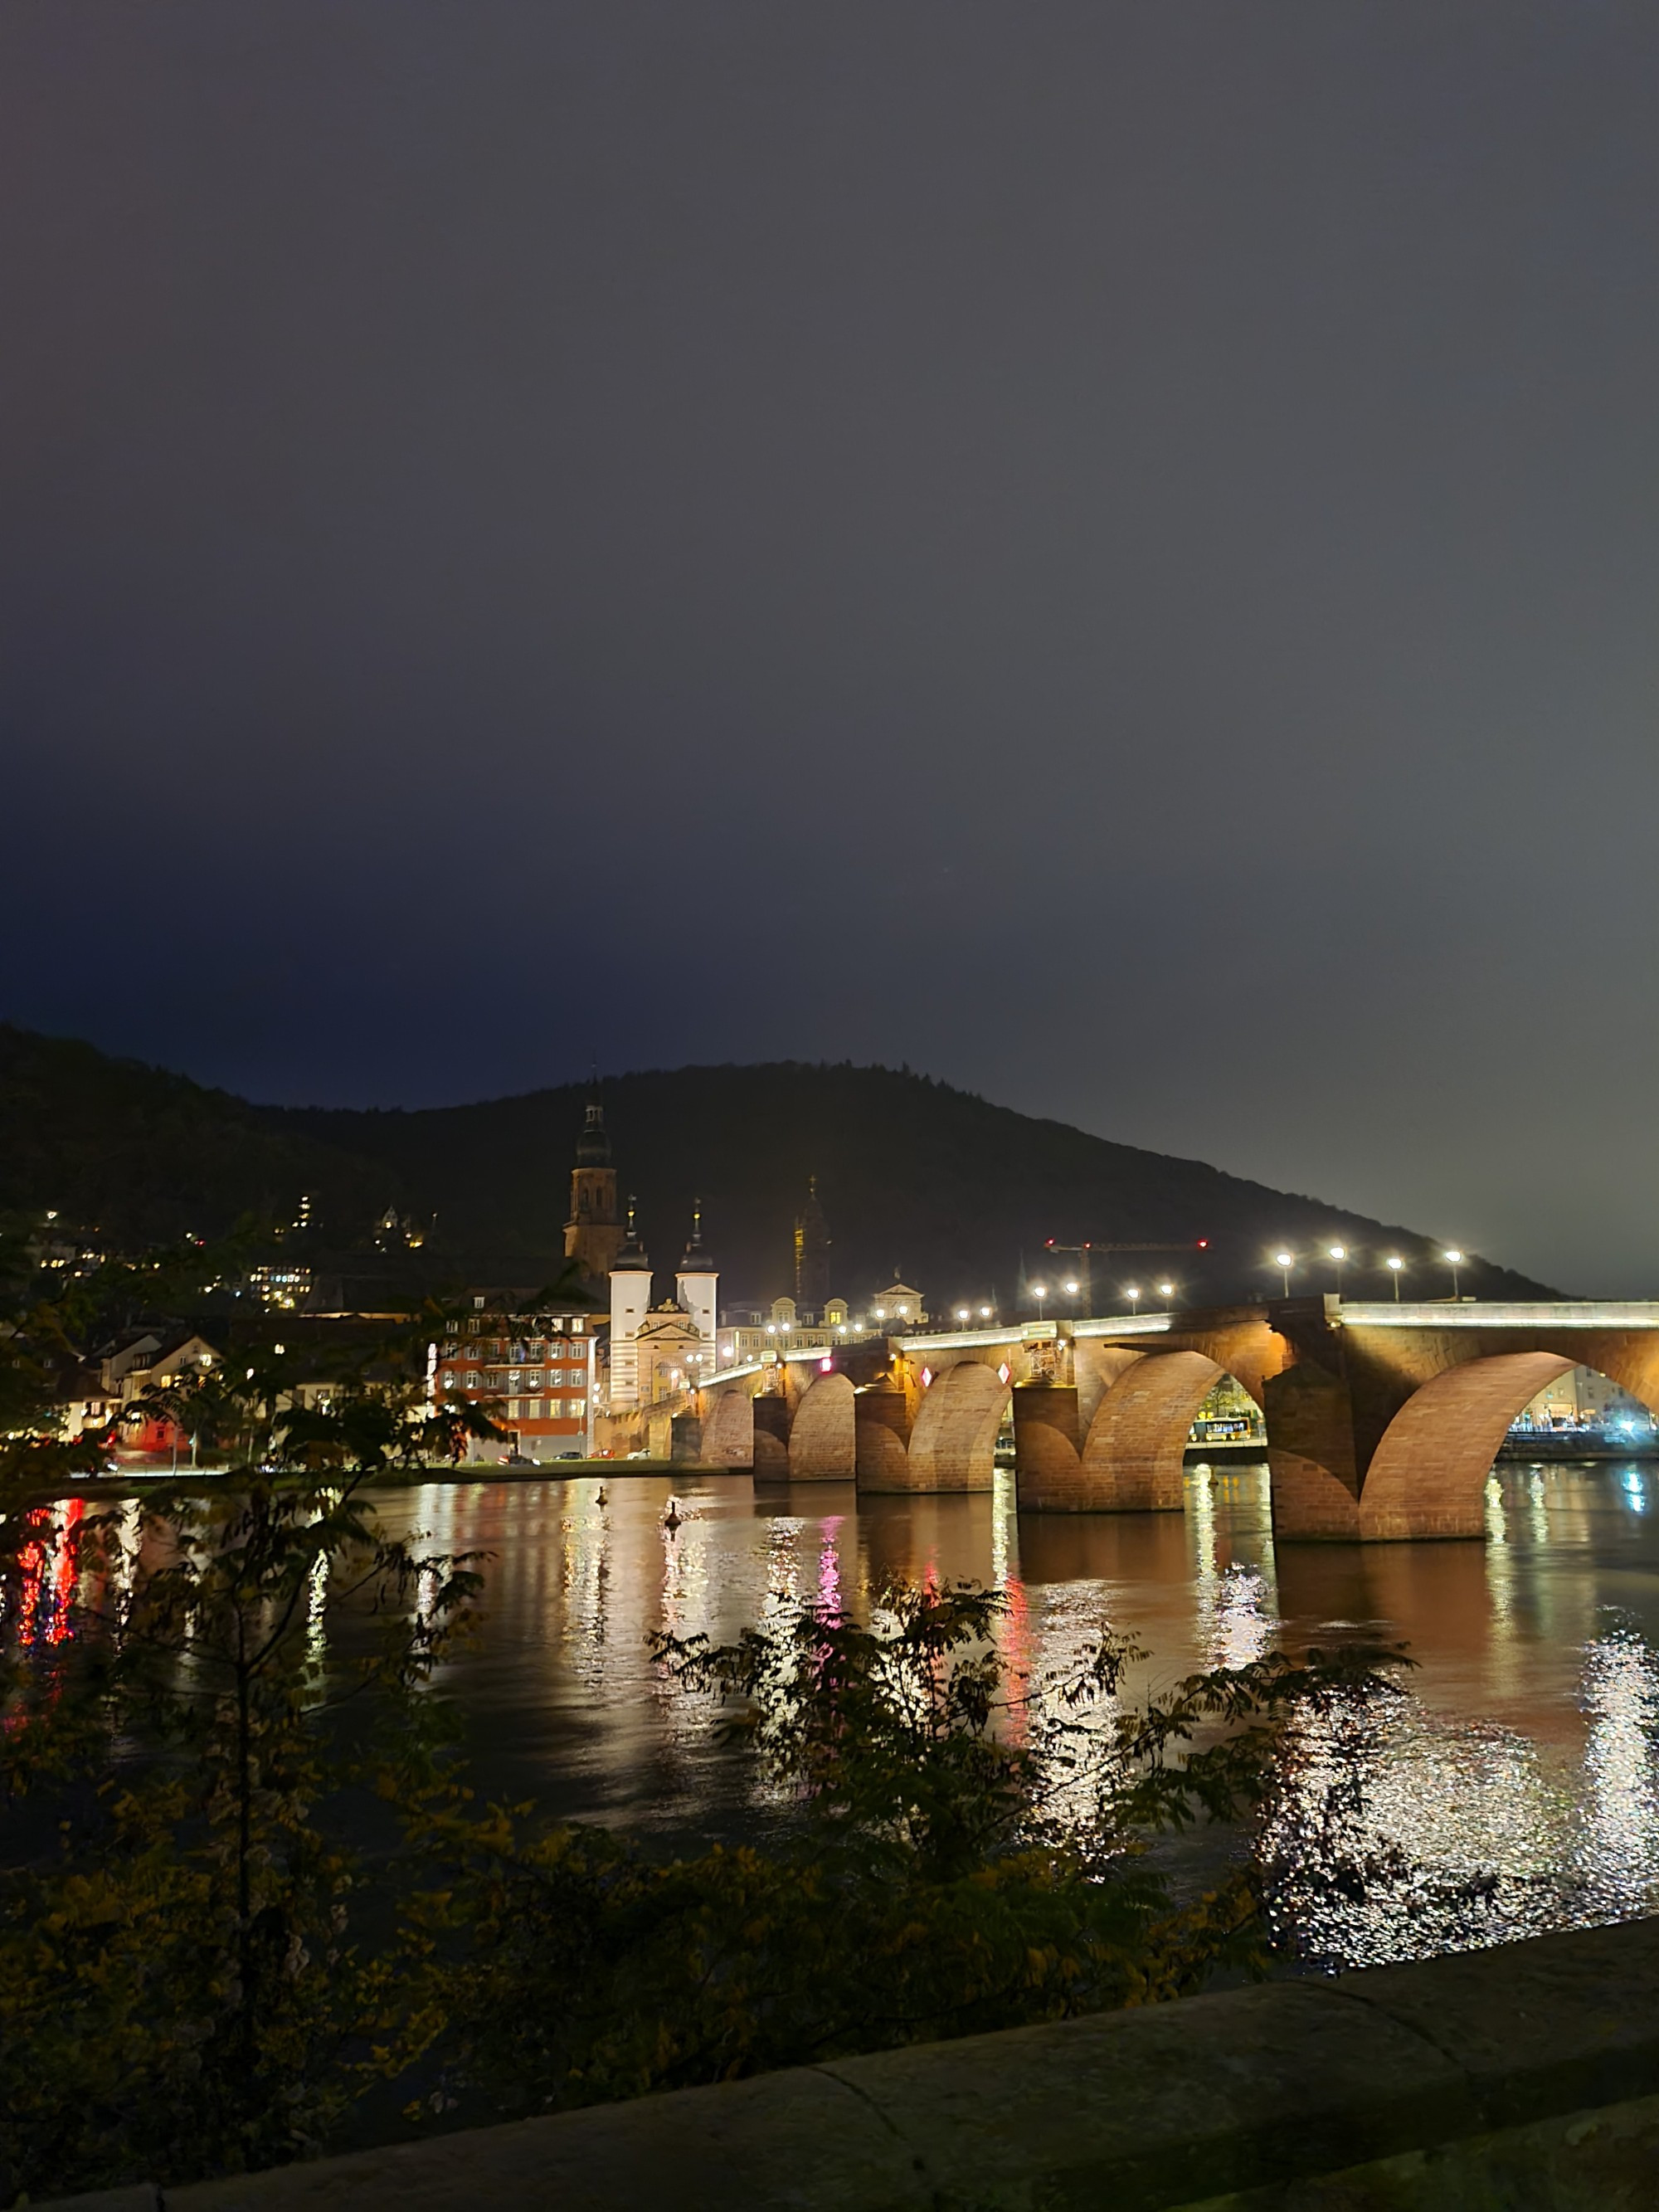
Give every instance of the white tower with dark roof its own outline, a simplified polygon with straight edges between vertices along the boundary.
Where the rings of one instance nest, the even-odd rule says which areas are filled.
[[[631,1194],[628,1202],[625,1237],[609,1273],[611,1293],[610,1369],[610,1406],[612,1412],[631,1410],[640,1403],[638,1334],[649,1310],[652,1275],[648,1255],[639,1240],[636,1226],[636,1202]]]
[[[703,1247],[701,1224],[701,1201],[695,1203],[691,1233],[676,1273],[677,1301],[697,1327],[702,1354],[701,1372],[712,1375],[715,1367],[715,1342],[718,1323],[718,1269],[713,1258]]]

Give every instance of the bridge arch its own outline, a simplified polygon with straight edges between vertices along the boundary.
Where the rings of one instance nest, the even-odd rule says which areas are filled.
[[[720,1391],[704,1419],[700,1454],[703,1464],[734,1468],[752,1468],[755,1457],[755,1426],[752,1398],[747,1391],[735,1387]]]
[[[856,1471],[855,1389],[848,1376],[835,1373],[819,1374],[801,1395],[793,1417],[787,1441],[788,1473],[790,1480],[852,1480]]]
[[[1010,1395],[1009,1385],[997,1370],[979,1362],[965,1361],[943,1370],[924,1391],[915,1419],[907,1453],[906,1488],[932,1491],[988,1491],[994,1486],[995,1443]]]
[[[1194,1418],[1216,1382],[1231,1374],[1254,1396],[1260,1396],[1261,1377],[1249,1368],[1243,1376],[1205,1352],[1190,1346],[1142,1352],[1111,1347],[1109,1363],[1097,1363],[1094,1389],[1074,1394],[1034,1386],[1015,1392],[1019,1504],[1025,1510],[1073,1512],[1181,1510],[1185,1502],[1184,1459]]]
[[[1579,1364],[1561,1352],[1537,1350],[1485,1355],[1444,1370],[1418,1388],[1390,1420],[1370,1461],[1358,1502],[1356,1534],[1364,1540],[1479,1536],[1484,1534],[1486,1486],[1497,1454],[1511,1424],[1540,1390]]]

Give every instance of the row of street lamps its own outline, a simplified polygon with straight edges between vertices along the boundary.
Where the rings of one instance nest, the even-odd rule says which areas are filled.
[[[1440,1258],[1451,1270],[1453,1300],[1460,1297],[1460,1271],[1468,1257],[1461,1249],[1449,1248],[1441,1252]],[[1280,1269],[1285,1297],[1290,1297],[1290,1274],[1298,1261],[1297,1253],[1282,1249],[1273,1254],[1273,1264]],[[1344,1264],[1353,1256],[1349,1249],[1339,1243],[1326,1247],[1324,1255],[1336,1264],[1337,1295],[1342,1296]],[[1388,1255],[1383,1263],[1392,1274],[1395,1302],[1399,1303],[1401,1278],[1408,1262],[1400,1254]]]
[[[1460,1272],[1468,1257],[1460,1248],[1446,1248],[1438,1256],[1451,1271],[1453,1300],[1460,1297]],[[1339,1243],[1325,1247],[1322,1255],[1335,1264],[1338,1297],[1342,1296],[1344,1267],[1355,1255],[1349,1248]],[[1291,1274],[1298,1263],[1299,1255],[1289,1249],[1279,1249],[1273,1255],[1273,1263],[1280,1271],[1285,1297],[1291,1296]],[[1398,1253],[1388,1255],[1383,1263],[1392,1276],[1395,1302],[1399,1303],[1401,1278],[1409,1262]],[[1168,1311],[1178,1288],[1173,1281],[1163,1280],[1154,1286]],[[1051,1291],[1047,1284],[1036,1284],[1030,1286],[1042,1315]],[[1132,1312],[1137,1312],[1143,1288],[1136,1284],[1122,1289]],[[1078,1279],[1067,1279],[1058,1287],[1073,1301],[1082,1288]],[[958,1322],[965,1324],[974,1317],[972,1309],[963,1305],[955,1310]],[[978,1309],[981,1318],[990,1319],[993,1309],[984,1304]]]

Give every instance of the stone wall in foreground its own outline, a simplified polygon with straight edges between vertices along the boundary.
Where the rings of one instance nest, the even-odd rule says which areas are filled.
[[[1659,1922],[1640,1922],[1330,1979],[1276,1983],[1140,2010],[905,2050],[175,2190],[133,2189],[76,2202],[131,2212],[460,2212],[481,2206],[548,2212],[1630,2212],[1659,2204]]]

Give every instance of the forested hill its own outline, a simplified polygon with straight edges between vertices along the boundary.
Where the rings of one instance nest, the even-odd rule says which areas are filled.
[[[832,1286],[855,1302],[901,1272],[935,1307],[994,1292],[1007,1304],[1024,1264],[1042,1272],[1044,1239],[1210,1241],[1208,1251],[1096,1262],[1097,1283],[1154,1279],[1166,1266],[1188,1297],[1222,1299],[1276,1290],[1266,1255],[1284,1243],[1310,1255],[1301,1286],[1328,1287],[1310,1256],[1334,1240],[1355,1247],[1371,1264],[1349,1269],[1348,1293],[1386,1294],[1381,1254],[1397,1249],[1413,1262],[1407,1284],[1431,1296],[1447,1287],[1431,1238],[1185,1160],[1103,1140],[1059,1122],[1031,1118],[919,1076],[878,1068],[786,1063],[641,1073],[606,1079],[603,1097],[623,1193],[638,1193],[642,1237],[663,1279],[671,1277],[697,1194],[726,1296],[769,1297],[792,1286],[792,1224],[814,1174],[832,1237]],[[457,1107],[407,1112],[268,1109],[80,1044],[0,1026],[0,1208],[48,1207],[126,1244],[222,1231],[247,1211],[291,1219],[301,1192],[311,1194],[319,1249],[367,1249],[376,1216],[393,1205],[428,1230],[421,1264],[433,1273],[539,1281],[556,1266],[585,1085]],[[1484,1263],[1465,1272],[1463,1288],[1489,1295],[1538,1295],[1545,1286]]]

